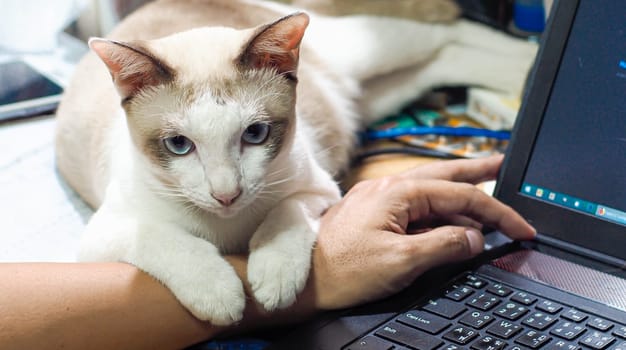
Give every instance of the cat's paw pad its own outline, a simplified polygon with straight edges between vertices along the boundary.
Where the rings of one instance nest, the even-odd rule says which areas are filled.
[[[197,283],[198,281],[185,285],[180,291],[175,293],[183,305],[197,318],[204,321],[208,321],[212,324],[218,326],[223,326],[230,325],[239,321],[242,319],[246,301],[243,286],[240,280],[236,275],[224,274],[218,278],[208,281],[204,279],[203,283]]]
[[[288,253],[273,251],[266,249],[262,250],[253,251],[250,255],[248,263],[248,278],[254,295],[257,301],[262,304],[267,311],[272,311],[279,308],[285,308],[291,305],[295,302],[297,295],[305,286],[308,276],[310,265],[310,256],[293,256]]]

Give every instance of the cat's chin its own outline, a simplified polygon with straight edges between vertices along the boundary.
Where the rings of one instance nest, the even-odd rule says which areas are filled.
[[[226,219],[231,218],[237,215],[241,210],[241,208],[237,206],[235,207],[215,207],[199,206],[200,208],[206,212],[219,217],[222,218]]]
[[[223,208],[218,208],[216,211],[215,208],[212,212],[218,216],[222,218],[231,218],[237,215],[240,211],[239,209],[230,207],[227,207]]]

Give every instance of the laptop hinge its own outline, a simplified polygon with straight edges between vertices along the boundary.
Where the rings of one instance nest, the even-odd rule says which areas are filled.
[[[538,233],[535,240],[539,243],[554,247],[560,250],[563,250],[583,257],[616,267],[623,270],[626,270],[626,261],[615,257],[604,254],[582,247],[539,233]]]

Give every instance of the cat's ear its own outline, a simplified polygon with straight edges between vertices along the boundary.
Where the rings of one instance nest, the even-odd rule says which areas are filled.
[[[89,46],[100,58],[105,63],[111,74],[114,83],[123,101],[129,99],[142,89],[148,86],[155,86],[166,82],[172,79],[172,70],[165,64],[140,45],[131,43],[113,41],[99,38],[91,38],[89,41]]]
[[[284,17],[273,23],[259,28],[251,40],[244,49],[240,62],[247,67],[256,68],[273,68],[277,70],[279,74],[284,74],[290,78],[295,79],[299,56],[299,46],[309,22],[309,16],[304,13],[297,13]]]

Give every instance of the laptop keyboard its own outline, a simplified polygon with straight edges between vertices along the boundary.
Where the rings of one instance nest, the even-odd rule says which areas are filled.
[[[564,349],[568,350],[585,349],[601,349],[626,350],[626,325],[613,322],[596,315],[581,311],[574,305],[568,305],[564,302],[552,300],[471,274],[467,274],[450,284],[441,297],[431,299],[417,307],[399,315],[362,338],[344,348],[344,350],[404,350],[408,349],[427,350],[451,350],[460,349],[487,350]]]

